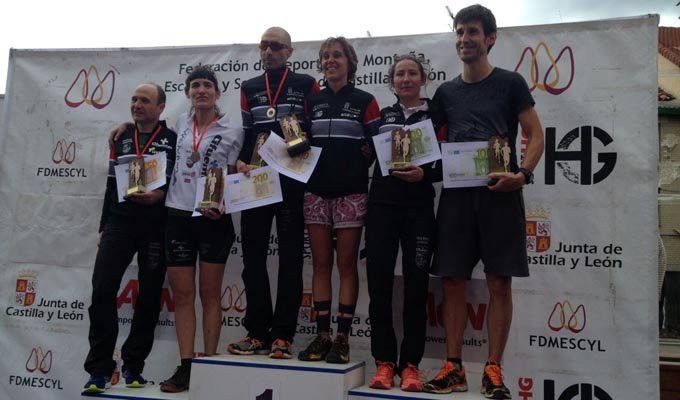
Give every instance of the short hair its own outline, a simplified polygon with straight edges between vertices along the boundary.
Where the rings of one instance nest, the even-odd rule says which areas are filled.
[[[273,31],[277,31],[282,34],[284,39],[287,43],[283,43],[292,48],[292,44],[291,37],[288,31],[287,32],[284,28],[277,26],[272,26],[265,31],[265,33]]]
[[[187,77],[185,81],[185,86],[184,88],[185,94],[188,94],[190,87],[190,82],[197,79],[206,79],[212,82],[214,86],[216,91],[219,91],[219,87],[217,79],[215,73],[209,65],[201,65],[195,67],[192,71]]]
[[[392,85],[394,81],[394,76],[396,68],[399,62],[409,60],[415,62],[417,65],[423,82],[427,82],[427,74],[425,71],[425,61],[423,57],[417,56],[413,53],[409,53],[398,55],[394,54],[393,62],[388,70],[389,83]]]
[[[318,72],[322,72],[322,67],[323,51],[331,45],[337,43],[342,47],[344,54],[348,60],[348,82],[354,82],[357,70],[358,60],[355,50],[349,41],[343,36],[337,37],[328,37],[321,45],[319,51],[319,55]]]
[[[479,21],[482,25],[485,36],[497,32],[497,27],[495,17],[489,9],[479,4],[475,4],[464,8],[458,11],[454,18],[454,31],[456,30],[456,26],[460,23],[467,23],[475,21]],[[488,49],[489,52],[493,46],[492,44]]]
[[[147,84],[155,87],[157,92],[157,105],[164,104],[166,103],[166,94],[163,88],[158,84],[154,82],[148,82],[144,84]]]

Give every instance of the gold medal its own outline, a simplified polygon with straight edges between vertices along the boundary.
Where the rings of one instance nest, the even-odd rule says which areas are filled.
[[[269,107],[266,112],[266,116],[269,118],[274,118],[276,111],[274,107]]]

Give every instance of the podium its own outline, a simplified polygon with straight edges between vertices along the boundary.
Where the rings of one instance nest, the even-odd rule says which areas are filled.
[[[440,400],[454,399],[457,400],[479,400],[484,398],[479,391],[479,386],[471,386],[467,392],[456,392],[449,394],[439,394],[406,392],[399,389],[398,377],[395,381],[396,387],[390,390],[385,390],[371,389],[366,385],[349,390],[349,400],[366,400],[385,399],[398,400],[417,399]]]
[[[193,359],[190,392],[190,400],[298,400],[307,399],[346,400],[348,390],[364,384],[365,362],[353,362],[346,364],[330,364],[323,362],[301,362],[296,359],[286,360],[273,360],[265,356],[244,356],[221,355],[217,356],[197,358]]]
[[[123,381],[118,384],[113,386],[103,393],[94,393],[82,394],[82,399],[100,398],[107,399],[114,399],[137,400],[143,399],[148,400],[189,400],[190,398],[189,392],[177,393],[165,393],[161,392],[158,385],[148,385],[143,388],[126,388]]]

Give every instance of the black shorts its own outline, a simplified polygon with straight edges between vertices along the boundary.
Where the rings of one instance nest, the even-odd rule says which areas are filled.
[[[169,215],[166,224],[165,246],[167,267],[184,266],[196,266],[197,256],[202,262],[225,264],[235,238],[235,234],[231,216],[226,214],[218,220],[213,220],[203,217],[177,216]]]
[[[527,277],[529,273],[527,260],[525,214],[523,199],[521,190],[510,192],[492,192],[484,188],[446,189],[442,190],[437,215],[437,243],[432,270],[432,274],[444,277],[470,278],[473,269],[481,258],[485,273],[498,276]]]

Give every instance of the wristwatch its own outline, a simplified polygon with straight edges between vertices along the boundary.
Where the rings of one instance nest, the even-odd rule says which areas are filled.
[[[525,184],[533,184],[534,182],[534,176],[533,172],[525,168],[520,168],[519,171],[524,175],[525,179]]]

